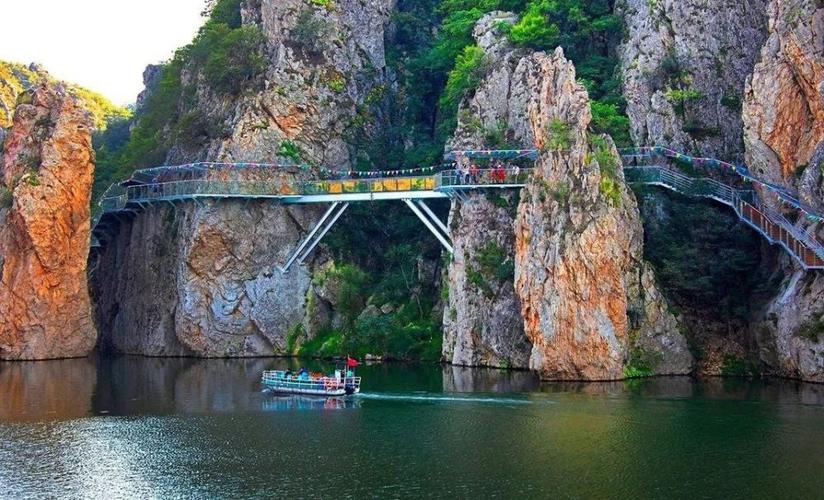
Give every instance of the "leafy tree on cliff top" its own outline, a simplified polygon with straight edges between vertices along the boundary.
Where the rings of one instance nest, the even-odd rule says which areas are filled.
[[[163,164],[174,141],[186,142],[195,147],[221,132],[211,127],[198,106],[196,85],[204,83],[216,94],[237,95],[251,86],[256,79],[267,67],[261,49],[266,41],[260,27],[255,25],[243,26],[240,11],[241,0],[215,0],[207,3],[205,12],[209,17],[192,43],[178,50],[170,62],[164,64],[142,107],[137,110],[131,133],[125,142],[102,136],[97,138],[98,165],[94,193],[96,199],[112,183],[123,179],[136,169]],[[183,70],[203,77],[184,85],[182,74]],[[119,128],[112,133],[121,134],[123,130]]]

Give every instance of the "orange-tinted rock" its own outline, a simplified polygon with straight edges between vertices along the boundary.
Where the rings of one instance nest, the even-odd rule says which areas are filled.
[[[686,342],[657,287],[649,267],[642,260],[643,233],[635,198],[625,185],[620,161],[608,137],[594,138],[586,133],[591,119],[588,93],[576,80],[574,67],[559,48],[553,55],[537,53],[521,60],[512,79],[531,91],[526,102],[526,112],[535,142],[542,152],[536,165],[535,178],[524,191],[515,224],[516,238],[516,266],[515,287],[521,301],[525,332],[533,344],[530,366],[545,379],[603,380],[624,378],[627,374],[673,374],[690,372],[692,361]]]
[[[744,112],[746,155],[749,167],[769,180],[796,188],[801,199],[821,212],[824,208],[822,172],[824,168],[824,6],[819,2],[795,2],[787,0],[771,0],[768,7],[769,23],[769,37],[761,52],[761,60],[756,66],[745,92]],[[781,266],[787,276],[753,328],[759,349],[759,355],[768,372],[809,381],[824,382],[824,299],[824,274],[820,271],[804,271],[794,262],[786,259]],[[801,230],[813,231],[819,241],[824,241],[824,228],[820,223],[813,226],[802,217],[797,224]],[[776,204],[774,197],[764,192],[764,200]]]
[[[773,0],[768,6],[770,35],[762,50],[761,58],[746,88],[743,113],[748,165],[776,182],[793,183],[797,167],[808,165],[817,146],[824,138],[824,26],[824,8],[817,8],[813,2],[791,2],[784,0]]]
[[[30,102],[18,105],[13,126],[7,134],[0,171],[4,189],[13,192],[10,203],[0,209],[0,347],[1,359],[43,359],[84,356],[95,346],[96,334],[92,319],[86,276],[86,264],[90,241],[90,200],[94,166],[90,117],[77,101],[60,86],[42,85],[32,92]]]

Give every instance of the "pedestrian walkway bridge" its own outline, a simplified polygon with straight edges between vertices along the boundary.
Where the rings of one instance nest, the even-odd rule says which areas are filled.
[[[298,245],[286,262],[277,267],[286,273],[294,263],[303,263],[352,202],[400,200],[406,204],[451,254],[453,249],[448,228],[424,202],[431,199],[448,199],[467,200],[467,193],[500,189],[518,189],[526,186],[533,174],[532,168],[522,168],[519,163],[537,158],[539,152],[532,150],[461,151],[448,154],[447,160],[458,158],[477,164],[494,158],[499,164],[498,168],[462,170],[447,169],[427,175],[405,176],[382,176],[378,173],[349,172],[346,179],[296,180],[302,170],[295,165],[236,163],[197,163],[173,167],[161,167],[136,171],[127,181],[114,185],[104,194],[94,215],[92,247],[98,248],[111,239],[121,218],[136,214],[153,204],[208,199],[263,199],[282,204],[330,204],[329,208]],[[824,249],[811,231],[805,233],[782,215],[761,203],[753,190],[740,190],[708,178],[693,178],[663,165],[655,165],[656,159],[669,156],[660,148],[642,148],[623,152],[627,182],[659,186],[687,195],[709,198],[730,206],[740,218],[772,243],[781,245],[806,269],[824,269]]]

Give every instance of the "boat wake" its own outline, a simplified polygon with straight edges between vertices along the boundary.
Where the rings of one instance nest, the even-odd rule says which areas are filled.
[[[396,401],[447,403],[477,403],[486,404],[515,405],[526,405],[533,404],[533,401],[525,399],[490,397],[481,397],[465,396],[453,394],[402,394],[380,393],[361,393],[356,397],[360,399]]]

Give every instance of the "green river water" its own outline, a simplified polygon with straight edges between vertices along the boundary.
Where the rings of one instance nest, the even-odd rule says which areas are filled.
[[[390,364],[362,367],[363,394],[358,397],[325,400],[277,396],[264,392],[258,381],[261,370],[299,366],[295,360],[205,360],[121,357],[32,363],[0,363],[0,498],[124,498],[416,498],[421,497],[502,498],[824,498],[824,386],[783,381],[671,378],[615,383],[577,384],[540,384],[528,373],[435,366]]]

